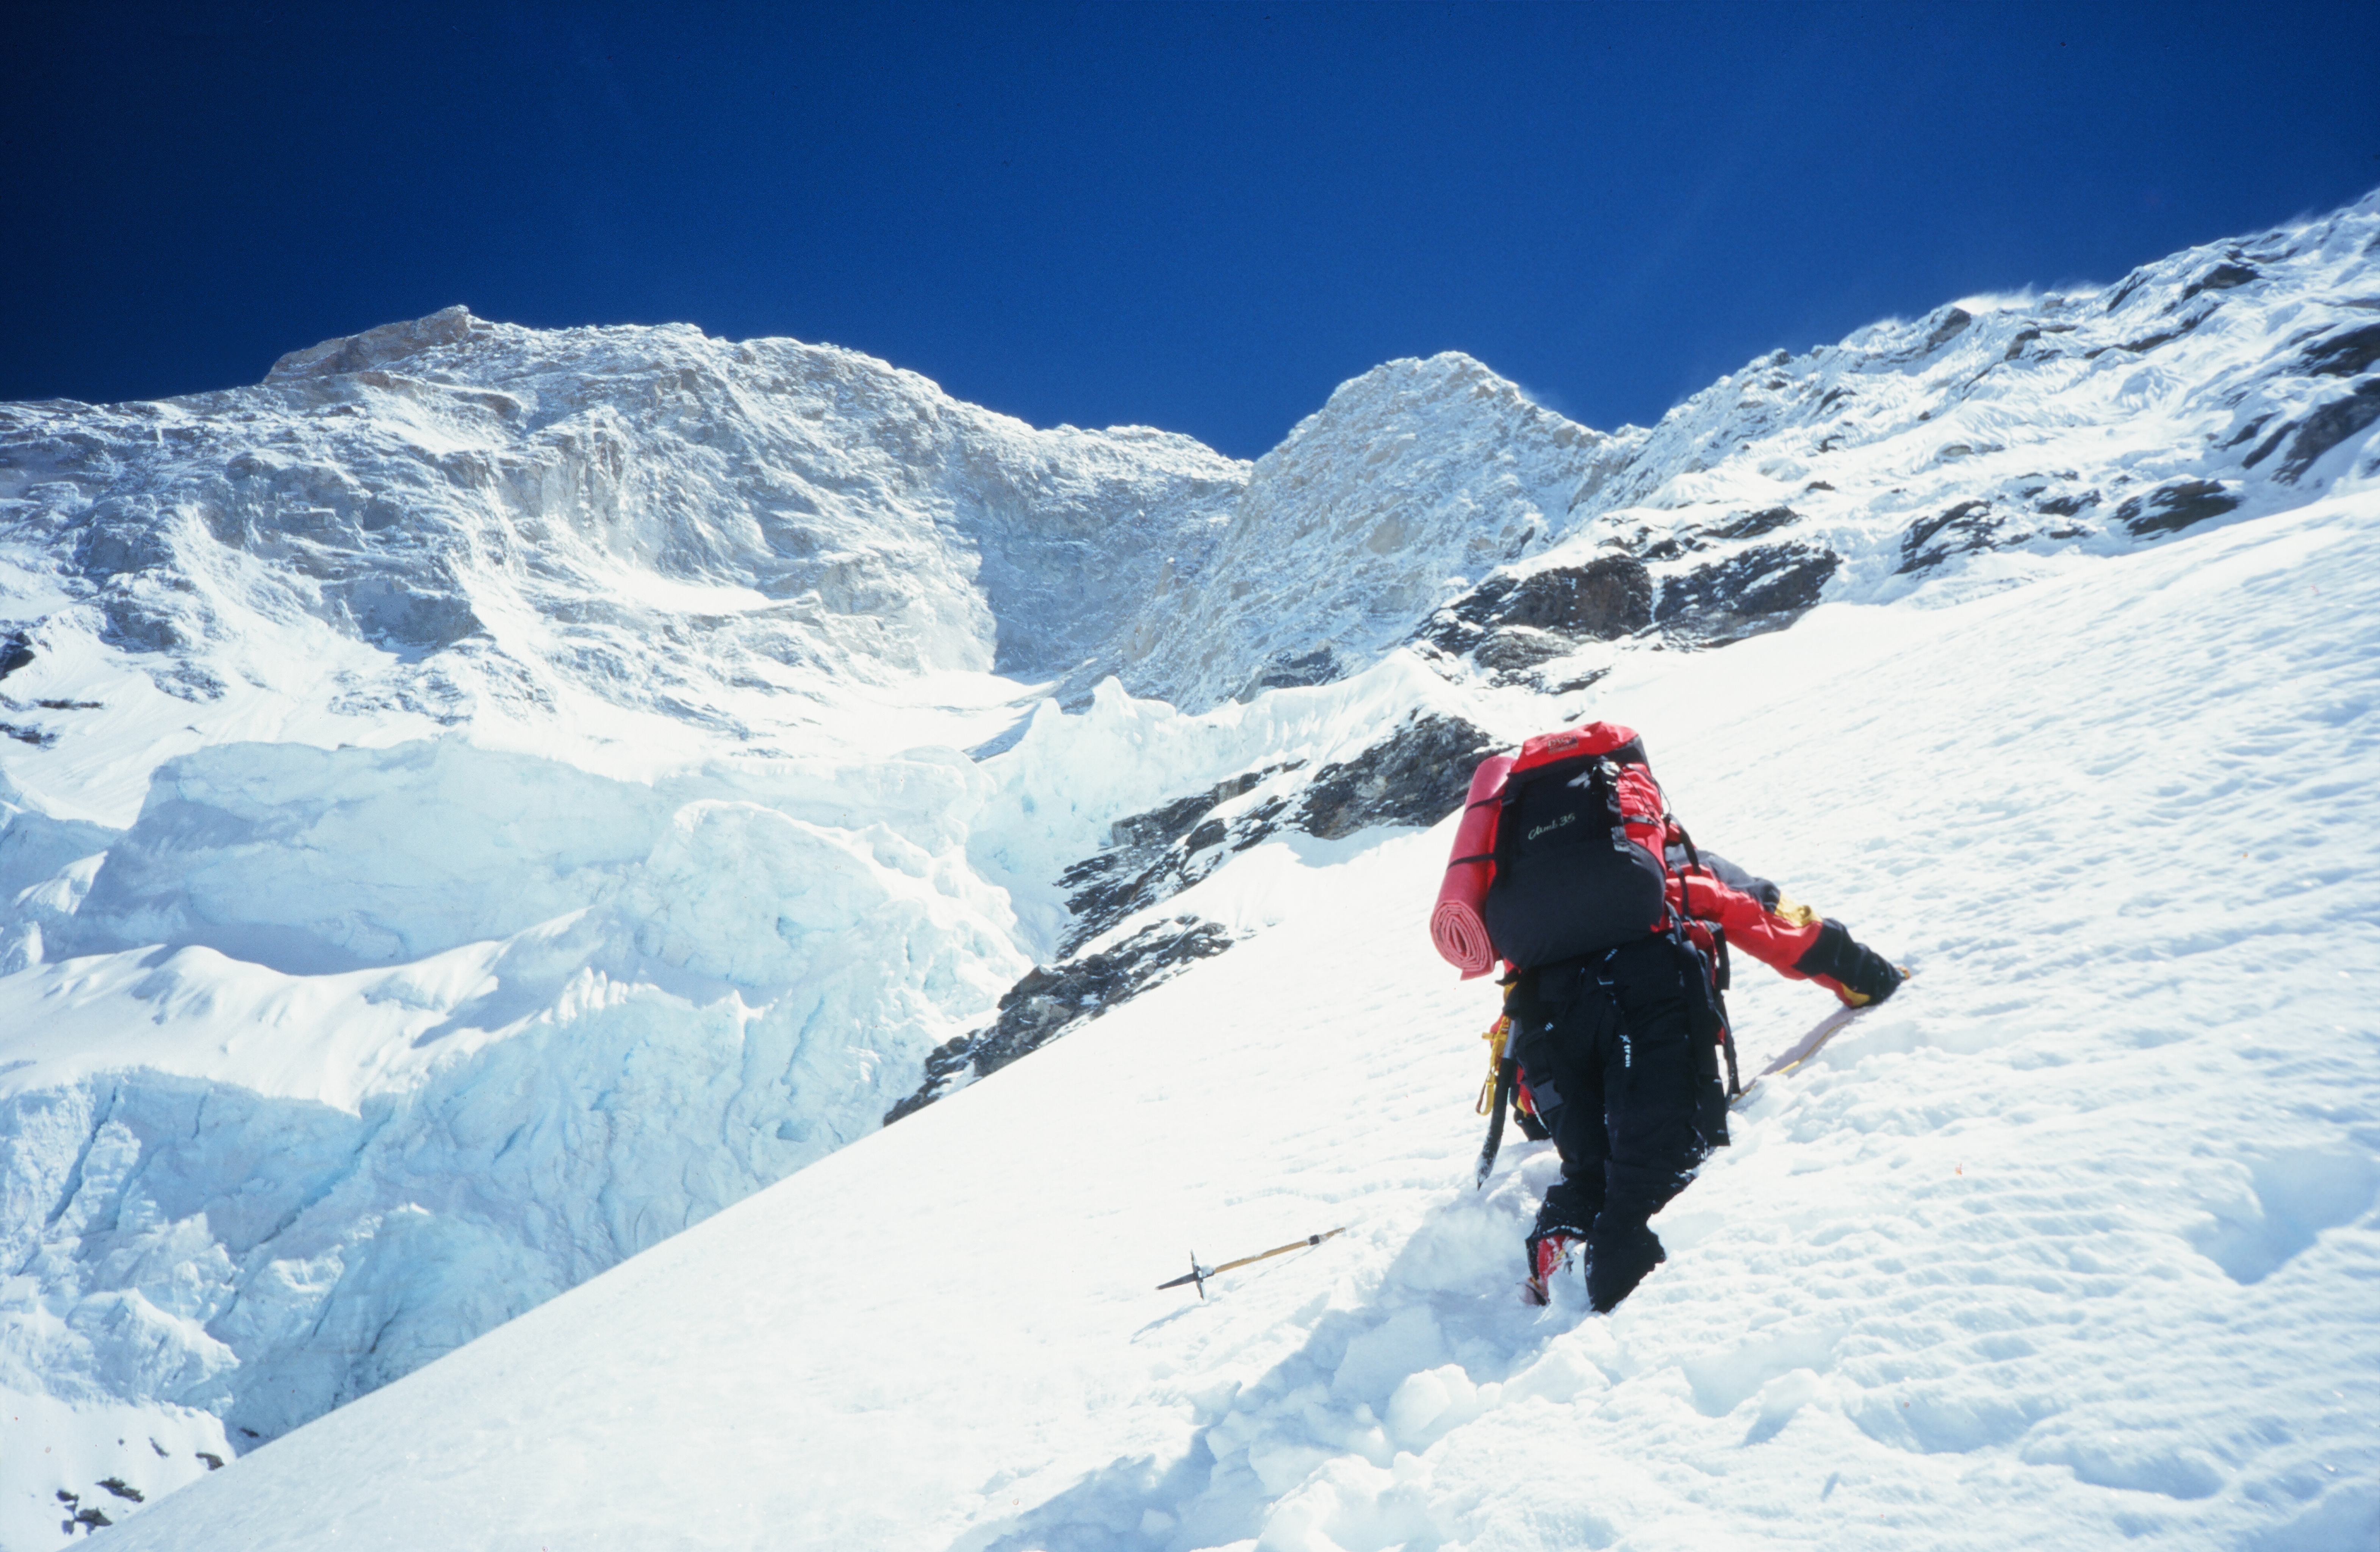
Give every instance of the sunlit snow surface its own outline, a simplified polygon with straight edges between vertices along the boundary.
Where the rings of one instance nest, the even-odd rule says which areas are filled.
[[[1493,1000],[1425,952],[1419,918],[1444,855],[1444,829],[1255,849],[1201,885],[1205,915],[1272,924],[1229,954],[889,1131],[864,1139],[435,1363],[242,1460],[110,1533],[121,1547],[1672,1547],[2366,1546],[2380,1525],[2380,1031],[2370,1008],[2380,970],[2380,503],[2366,493],[2203,532],[2058,579],[1937,610],[1827,608],[1791,632],[1701,656],[1638,655],[1574,708],[1635,722],[1696,835],[1775,875],[1919,966],[1912,986],[1737,1117],[1736,1141],[1658,1220],[1670,1258],[1612,1318],[1593,1317],[1571,1285],[1542,1313],[1518,1301],[1519,1237],[1555,1158],[1517,1143],[1485,1194],[1469,1189],[1480,1043]],[[1750,1055],[1783,1046],[1825,1011],[1822,997],[1747,970],[1733,1002]],[[1219,1280],[1208,1301],[1151,1286],[1181,1269],[1344,1224],[1345,1237]]]

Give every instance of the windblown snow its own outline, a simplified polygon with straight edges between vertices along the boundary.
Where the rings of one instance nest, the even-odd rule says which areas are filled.
[[[1254,466],[1153,430],[1034,430],[848,351],[665,328],[532,332],[450,311],[285,357],[261,386],[157,404],[0,406],[0,1546],[41,1547],[109,1522],[125,1546],[418,1545],[1440,1547],[2106,1544],[2326,1549],[2380,1540],[2380,1056],[2374,661],[2380,582],[2380,196],[2322,220],[2174,256],[2100,292],[1977,299],[1744,369],[1644,430],[1575,427],[1463,357],[1390,363],[1353,382]],[[1637,725],[1694,832],[1917,964],[1911,989],[1739,1111],[1735,1142],[1657,1222],[1670,1259],[1613,1317],[1518,1303],[1519,1238],[1555,1160],[1527,1144],[1471,1192],[1487,993],[1427,952],[1447,777],[1397,762],[1401,740],[1502,741],[1593,715]],[[1748,1055],[1785,1047],[1825,1000],[1747,972],[1731,1000]],[[1345,1236],[1182,1295],[1165,1277],[1344,1224]]]

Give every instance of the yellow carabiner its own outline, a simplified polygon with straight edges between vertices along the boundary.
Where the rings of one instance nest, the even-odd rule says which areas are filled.
[[[1475,1113],[1483,1117],[1488,1115],[1493,1106],[1493,1097],[1506,1037],[1510,1030],[1510,1016],[1502,1015],[1480,1037],[1488,1044],[1488,1071],[1475,1103]]]

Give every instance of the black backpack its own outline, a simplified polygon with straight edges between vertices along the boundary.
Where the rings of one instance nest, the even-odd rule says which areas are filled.
[[[1517,763],[1505,782],[1497,831],[1495,877],[1480,910],[1499,953],[1519,968],[1530,968],[1609,950],[1658,930],[1668,915],[1665,866],[1660,855],[1627,838],[1623,818],[1659,825],[1662,815],[1622,815],[1623,784],[1639,804],[1654,788],[1640,741],[1633,738],[1608,752],[1552,759],[1531,768]],[[1622,766],[1641,768],[1623,778]]]

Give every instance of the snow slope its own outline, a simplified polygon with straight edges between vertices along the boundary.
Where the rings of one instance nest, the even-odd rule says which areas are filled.
[[[1735,1142],[1658,1221],[1670,1259],[1612,1318],[1592,1317],[1573,1287],[1540,1314],[1516,1301],[1520,1235],[1554,1158],[1518,1144],[1485,1194],[1469,1189],[1479,1044],[1493,1000],[1421,951],[1421,924],[1447,829],[1253,848],[1198,886],[1206,913],[1269,926],[1227,956],[200,1482],[114,1534],[124,1548],[473,1546],[1389,1548],[2164,1546],[2313,1549],[2371,1546],[2379,1529],[2380,1035],[2369,997],[2380,971],[2380,730],[2370,670],[2380,635],[2380,500],[2368,491],[2198,534],[2063,578],[1934,611],[1840,607],[1720,654],[1635,656],[1585,699],[1642,726],[1682,815],[1920,965],[1911,989],[1739,1113]],[[1735,999],[1749,1049],[1781,1047],[1824,1010],[1817,994],[1768,978]],[[1192,1292],[1151,1291],[1194,1247],[1210,1261],[1344,1224],[1347,1236]],[[1512,692],[1494,714],[1542,720],[1544,705]]]
[[[1150,430],[1035,430],[849,351],[666,328],[533,332],[449,311],[293,354],[261,386],[145,406],[0,406],[0,1403],[55,1454],[0,1448],[0,1547],[55,1544],[63,1510],[121,1518],[210,1469],[405,1375],[991,1070],[1013,1017],[1069,1045],[1185,999],[1240,999],[1275,1039],[1279,939],[1318,976],[1415,945],[1396,914],[1427,894],[1430,843],[1354,833],[1370,819],[1429,818],[1465,751],[1609,706],[1722,770],[1749,770],[1718,733],[1984,599],[2097,586],[2192,531],[2362,515],[2380,461],[2380,198],[2321,220],[2173,257],[2101,293],[1978,300],[1730,377],[1648,430],[1576,428],[1463,357],[1389,364],[1354,382],[1254,467]],[[1933,713],[1881,677],[1842,696],[1831,726]],[[1815,892],[1840,859],[1738,848]],[[1780,848],[1807,820],[1779,808],[1741,826]],[[1199,1119],[1208,1149],[1237,1149],[1233,1103]],[[1848,915],[1918,909],[1880,877]],[[1704,831],[1742,790],[1721,782],[1687,811]],[[1681,661],[1681,651],[1799,622],[1777,638]],[[1941,779],[1913,745],[1887,761],[1912,786]],[[1706,711],[1652,697],[1673,675]],[[984,1143],[950,1187],[1014,1144]]]

